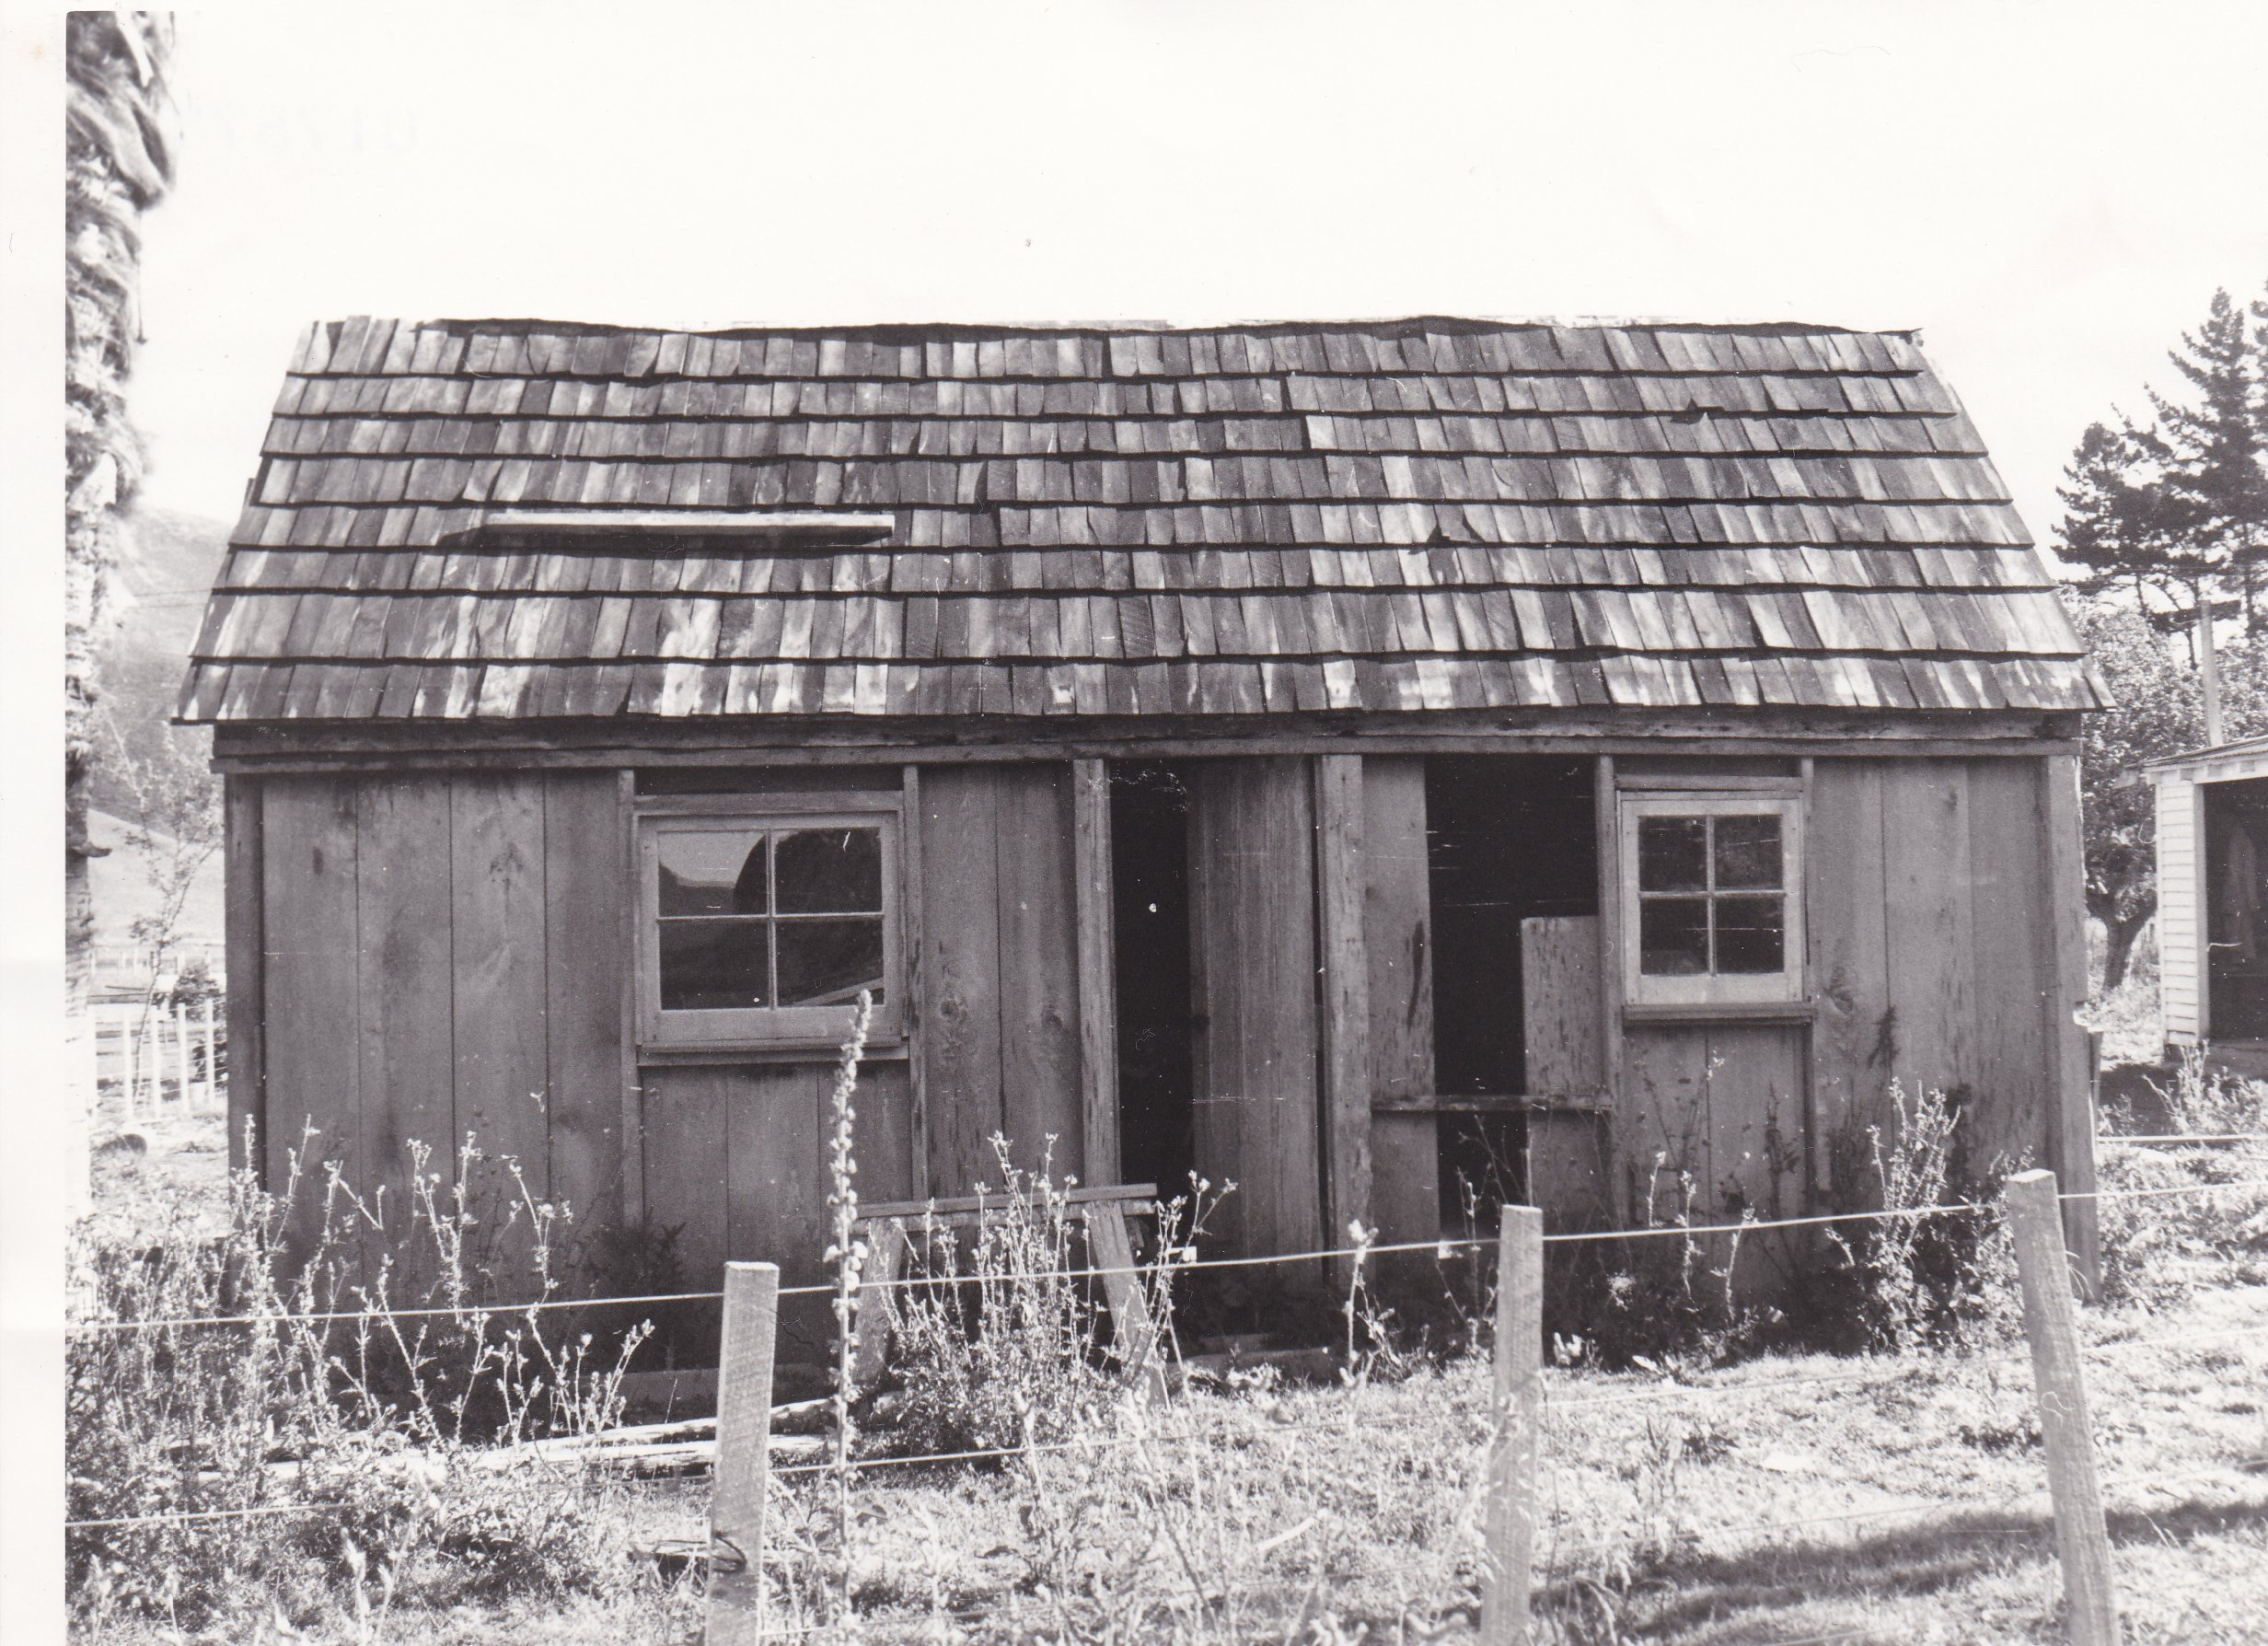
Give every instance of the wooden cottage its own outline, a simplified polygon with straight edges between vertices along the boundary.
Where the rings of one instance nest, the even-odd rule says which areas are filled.
[[[2163,1019],[2169,1045],[2191,1050],[2207,1049],[2213,1061],[2237,1072],[2268,1077],[2268,738],[2252,738],[2150,762],[2142,769],[2155,794],[2158,903],[2157,915]]]
[[[293,359],[180,702],[226,775],[235,1130],[252,1120],[270,1173],[309,1118],[355,1181],[399,1180],[405,1139],[480,1138],[591,1222],[670,1224],[689,1273],[758,1256],[808,1273],[822,1248],[827,1070],[858,989],[879,1002],[857,1114],[863,1195],[951,1195],[997,1175],[989,1137],[1093,1184],[1234,1180],[1212,1247],[1269,1253],[1332,1245],[1356,1218],[1399,1240],[1463,1226],[1465,1200],[1532,1195],[1559,1222],[1640,1223],[1693,1195],[1696,1214],[1800,1214],[1870,1190],[1845,1169],[1892,1078],[1955,1094],[1971,1163],[2025,1157],[2089,1183],[2076,718],[2106,700],[1975,430],[1911,336],[1799,326],[1510,324],[1441,319],[1172,330],[933,326],[685,333],[521,322],[354,320],[314,326]]]

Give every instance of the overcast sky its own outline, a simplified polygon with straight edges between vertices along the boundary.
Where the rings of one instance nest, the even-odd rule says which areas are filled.
[[[2222,284],[2252,297],[2268,277],[2268,125],[2260,97],[2268,7],[1767,5],[1449,8],[1147,4],[1070,6],[379,7],[179,14],[179,184],[146,226],[145,330],[132,405],[154,448],[151,502],[233,520],[295,330],[311,318],[513,316],[675,323],[1353,318],[1421,313],[1765,319],[1915,328],[1980,424],[2035,535],[2049,537],[2057,474],[2082,426],[2172,377],[2163,353]]]

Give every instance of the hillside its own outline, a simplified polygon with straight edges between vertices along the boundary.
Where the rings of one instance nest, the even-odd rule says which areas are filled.
[[[100,701],[135,759],[147,761],[163,758],[168,750],[202,765],[209,755],[209,733],[168,725],[210,586],[226,555],[227,527],[219,522],[170,511],[145,508],[125,522],[117,577],[119,619],[96,656]],[[94,805],[112,812],[132,813],[132,796],[112,762],[105,759],[95,771]]]

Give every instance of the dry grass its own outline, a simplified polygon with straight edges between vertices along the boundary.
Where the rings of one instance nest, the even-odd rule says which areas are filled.
[[[1538,1572],[1543,1640],[1575,1646],[1643,1640],[1679,1646],[1757,1646],[1790,1640],[2031,1642],[2054,1640],[2060,1585],[2023,1344],[2008,1328],[2006,1297],[1990,1297],[1968,1348],[1866,1358],[1769,1357],[1676,1378],[1582,1370],[1549,1373]],[[995,1467],[877,1467],[860,1478],[850,1576],[862,1640],[1414,1640],[1465,1634],[1477,1568],[1474,1478],[1488,1433],[1485,1368],[1470,1359],[1333,1386],[1281,1386],[1261,1373],[1187,1391],[1162,1412],[1122,1407],[1082,1426],[1068,1444]],[[2139,1280],[2114,1306],[2085,1311],[2088,1373],[2130,1642],[2256,1642],[2268,1600],[2268,1200],[2225,1199],[2210,1215],[2184,1199],[2121,1202],[2110,1233]],[[402,1641],[682,1642],[700,1614],[692,1591],[648,1580],[607,1594],[359,1616],[346,1597],[286,1635],[256,1620],[202,1639]],[[778,1480],[772,1559],[792,1588],[837,1570],[826,1476]],[[2108,1188],[2268,1177],[2268,1151],[2116,1152],[2104,1163]],[[705,1481],[625,1492],[615,1509],[623,1547],[660,1533],[698,1534]],[[177,1639],[156,1622],[120,1618],[84,1637],[142,1646]]]

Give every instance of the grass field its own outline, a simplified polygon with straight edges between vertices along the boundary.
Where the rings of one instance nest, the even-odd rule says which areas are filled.
[[[1538,1567],[1539,1640],[1567,1643],[2020,1642],[2057,1640],[2060,1584],[2026,1355],[2002,1281],[1988,1278],[1977,1322],[1960,1347],[1872,1357],[1764,1356],[1728,1365],[1548,1372]],[[1486,1365],[1465,1359],[1302,1387],[1257,1372],[1187,1390],[1163,1408],[1098,1410],[1064,1441],[1001,1465],[872,1466],[857,1484],[847,1572],[857,1640],[1419,1641],[1467,1633],[1479,1554],[1476,1474],[1487,1439]],[[2268,1195],[2226,1196],[2210,1215],[2181,1198],[2125,1202],[2111,1231],[2126,1259],[2123,1302],[2083,1312],[2087,1374],[2129,1641],[2230,1643],[2268,1640]],[[708,1483],[697,1478],[609,1485],[588,1496],[619,1566],[572,1589],[447,1605],[388,1601],[376,1575],[182,1627],[145,1608],[83,1609],[77,1638],[132,1645],[210,1640],[683,1642],[700,1621],[694,1582],[663,1577],[633,1548],[700,1534]],[[829,1478],[776,1477],[767,1543],[787,1629],[827,1615],[845,1581]],[[211,1142],[194,1128],[107,1165],[109,1193],[193,1192],[212,1181]],[[2268,1177],[2268,1150],[2107,1156],[2113,1186]],[[535,1472],[524,1490],[565,1489]]]

